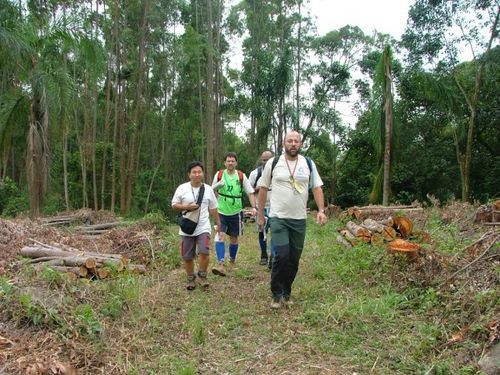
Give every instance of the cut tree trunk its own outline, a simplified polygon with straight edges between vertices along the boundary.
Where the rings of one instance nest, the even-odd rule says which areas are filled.
[[[384,229],[384,225],[372,219],[368,219],[370,218],[363,220],[362,228],[363,227],[371,231],[372,232],[378,233],[382,233]]]
[[[400,233],[403,238],[407,238],[411,235],[413,228],[413,222],[406,217],[402,216],[400,217],[395,217],[394,219],[394,223],[393,227]]]
[[[397,236],[396,230],[393,227],[385,226],[383,231],[382,234],[383,237],[385,241],[390,241],[394,240]]]
[[[346,225],[347,229],[355,236],[365,243],[369,243],[370,241],[371,236],[371,232],[367,229],[363,227],[358,225],[351,221],[349,221]]]
[[[340,229],[339,231],[340,235],[344,238],[349,242],[351,246],[356,246],[359,242],[358,238],[349,231],[350,230],[344,229]]]
[[[379,246],[383,244],[384,242],[384,237],[379,233],[373,233],[371,237],[370,241],[372,245]]]
[[[337,243],[338,243],[346,247],[351,248],[352,246],[352,244],[345,239],[340,233],[336,238]]]

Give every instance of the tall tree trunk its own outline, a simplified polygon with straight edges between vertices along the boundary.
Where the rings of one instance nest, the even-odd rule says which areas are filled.
[[[467,137],[465,155],[458,154],[458,161],[461,165],[462,195],[462,201],[468,201],[470,197],[470,177],[474,132],[477,121],[477,111],[479,96],[483,81],[484,73],[487,61],[487,56],[493,44],[494,39],[498,36],[498,30],[497,30],[500,14],[500,7],[499,5],[491,30],[490,38],[487,47],[479,64],[476,75],[474,89],[471,99],[467,94],[456,78],[455,80],[467,103],[470,111],[469,125],[467,131]]]
[[[82,205],[85,209],[89,206],[87,186],[87,166],[88,162],[89,142],[89,108],[90,108],[88,88],[88,78],[86,73],[85,75],[84,83],[83,100],[83,106],[82,110],[83,118],[83,133],[80,144],[81,162],[82,184]]]
[[[49,118],[47,101],[45,89],[42,88],[40,93],[33,85],[32,90],[33,94],[31,102],[30,113],[30,120],[27,144],[27,169],[28,185],[31,213],[32,218],[38,217],[40,213],[40,208],[48,188],[48,177],[49,149],[48,134]]]
[[[217,0],[217,18],[215,34],[216,34],[216,50],[217,54],[216,63],[216,83],[215,96],[214,121],[215,129],[214,133],[215,137],[214,148],[214,157],[217,163],[222,160],[224,151],[223,132],[223,127],[222,116],[220,111],[223,104],[224,93],[223,92],[223,83],[222,60],[220,43],[221,39],[222,8],[222,0]]]
[[[301,5],[302,1],[300,0],[298,2],[298,9],[299,23],[298,27],[297,48],[297,66],[296,89],[296,123],[295,130],[299,131],[300,127],[300,90],[301,68],[301,43],[302,45],[301,34],[302,19],[301,12]]]
[[[133,114],[132,120],[135,130],[132,134],[129,150],[129,155],[127,179],[127,189],[126,212],[130,212],[136,172],[136,159],[139,160],[138,149],[139,151],[139,139],[142,127],[142,117],[141,119],[142,110],[144,69],[145,63],[145,47],[148,23],[149,0],[144,1],[143,15],[141,25],[141,31],[139,43],[139,65],[137,73],[137,78],[135,94],[135,108]]]
[[[113,32],[115,44],[116,67],[115,74],[114,108],[114,117],[113,140],[112,158],[111,201],[110,210],[115,211],[116,193],[116,172],[117,166],[116,167],[117,145],[119,141],[119,131],[121,127],[120,121],[121,117],[121,111],[119,111],[119,107],[121,100],[121,92],[120,88],[121,84],[120,76],[121,64],[121,49],[119,35],[120,16],[121,14],[119,0],[115,0],[114,5],[114,19],[113,26],[114,24]]]
[[[206,150],[207,140],[205,135],[205,131],[203,119],[203,106],[202,85],[201,62],[200,56],[198,53],[197,58],[197,75],[198,97],[200,128],[201,138],[202,142],[201,149],[201,158],[202,163],[206,166]],[[198,0],[195,0],[195,23],[198,34],[201,34],[199,24],[199,15]]]
[[[394,123],[393,108],[392,85],[392,70],[391,57],[389,47],[384,50],[384,106],[383,110],[385,113],[385,131],[384,154],[384,169],[383,192],[383,205],[388,205],[390,197],[391,191],[392,161],[392,155],[393,129]]]
[[[98,95],[98,79],[94,75],[93,80],[94,89],[93,96],[93,116],[91,132],[91,157],[92,179],[93,203],[94,210],[98,211],[97,184],[96,155],[97,129],[97,124],[98,102],[99,104]],[[98,1],[96,1],[95,8],[96,15],[95,19],[94,30],[94,41],[97,42],[98,40],[98,30],[99,10]]]
[[[103,143],[104,145],[102,152],[101,181],[101,185],[100,198],[101,204],[100,206],[103,211],[105,208],[105,193],[106,189],[107,169],[107,149],[109,140],[110,122],[111,103],[110,99],[111,95],[111,69],[110,58],[108,57],[107,71],[106,88],[105,110],[104,121]]]
[[[214,61],[213,53],[214,47],[212,25],[212,7],[211,0],[207,0],[207,60],[206,97],[207,135],[207,162],[206,171],[208,182],[213,178],[215,168],[214,149],[214,133],[215,129],[214,124],[214,81]]]

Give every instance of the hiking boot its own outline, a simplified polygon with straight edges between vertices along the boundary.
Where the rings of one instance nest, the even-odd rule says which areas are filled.
[[[188,275],[187,278],[186,289],[190,291],[195,289],[196,285],[195,281],[196,279],[196,277],[193,273],[192,275]]]
[[[267,265],[268,261],[268,258],[266,257],[262,257],[260,260],[259,265]]]
[[[283,302],[285,306],[290,307],[295,303],[290,299],[290,296],[284,296],[283,298]]]
[[[229,272],[231,272],[237,269],[235,265],[235,261],[233,260],[229,262]]]
[[[222,276],[226,276],[226,271],[225,273],[224,265],[223,263],[219,263],[217,267],[212,268],[212,273],[216,275]]]
[[[273,309],[276,310],[281,308],[282,304],[281,306],[281,300],[278,298],[273,298],[273,300],[270,306],[272,310]]]
[[[200,285],[202,287],[206,289],[209,287],[209,283],[207,279],[207,273],[203,271],[198,271],[197,275],[198,277],[198,282]]]

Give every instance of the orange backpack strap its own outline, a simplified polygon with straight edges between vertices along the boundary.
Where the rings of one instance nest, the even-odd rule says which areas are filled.
[[[239,170],[237,170],[238,175],[241,187],[242,187],[242,191],[243,189],[243,172]]]
[[[222,179],[223,171],[225,170],[221,169],[220,169],[217,174],[217,181],[219,181]]]

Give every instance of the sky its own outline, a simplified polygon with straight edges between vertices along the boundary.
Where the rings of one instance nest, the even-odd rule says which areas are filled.
[[[316,21],[318,28],[318,34],[323,35],[332,30],[337,29],[348,24],[352,26],[359,26],[365,34],[371,34],[374,29],[380,32],[389,34],[398,39],[405,30],[409,7],[415,1],[404,0],[311,0],[308,6],[311,10],[311,16],[316,17]]]
[[[345,1],[339,0],[310,0],[306,7],[310,9],[310,14],[315,20],[318,35],[324,35],[332,30],[338,29],[346,25],[357,26],[366,34],[371,35],[373,31],[389,34],[395,38],[400,39],[406,26],[410,6],[415,0],[349,0]],[[352,126],[356,123],[357,117],[352,110],[352,104],[357,98],[354,93],[346,102],[338,103],[336,108],[345,124]]]
[[[366,34],[371,35],[374,30],[383,33],[389,34],[395,38],[400,39],[406,26],[410,6],[415,0],[310,0],[305,0],[304,12],[310,11],[310,15],[315,21],[317,29],[316,35],[324,35],[330,31],[341,28],[346,25],[357,26]],[[338,103],[336,108],[345,124],[352,126],[356,123],[357,117],[352,111],[352,105],[357,96],[353,95],[346,102]],[[233,46],[233,55],[228,65],[232,68],[241,68],[241,45]],[[238,127],[245,124],[248,119],[242,119],[242,122],[236,125]],[[232,3],[236,3],[240,0],[231,0]]]

